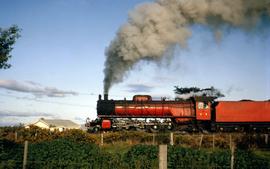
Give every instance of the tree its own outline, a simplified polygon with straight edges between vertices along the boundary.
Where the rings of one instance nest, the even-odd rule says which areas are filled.
[[[16,40],[20,37],[20,34],[19,34],[21,30],[17,25],[14,25],[6,29],[4,29],[0,28],[0,69],[7,69],[11,67],[12,66],[8,63],[7,63],[10,58],[13,56],[9,55],[13,48],[11,47],[15,44]]]
[[[215,99],[220,97],[224,97],[225,95],[223,94],[217,89],[212,86],[209,88],[201,89],[197,87],[188,87],[180,88],[177,86],[173,86],[175,87],[174,92],[178,95],[177,97],[185,99],[188,99],[195,96],[200,96],[213,97]]]

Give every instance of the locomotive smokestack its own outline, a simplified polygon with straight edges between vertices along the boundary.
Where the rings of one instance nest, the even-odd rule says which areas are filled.
[[[103,99],[102,98],[101,94],[99,94],[99,100]]]
[[[108,100],[108,94],[104,94],[104,100]]]
[[[135,7],[135,9],[129,12],[128,21],[120,27],[115,38],[106,49],[106,58],[104,72],[104,93],[108,93],[112,85],[121,82],[125,76],[127,72],[131,70],[135,64],[142,60],[153,61],[160,61],[173,46],[178,45],[185,49],[192,34],[192,25],[203,25],[213,31],[213,36],[219,41],[222,36],[224,28],[239,29],[245,31],[256,29],[265,29],[269,26],[270,8],[269,0],[198,0],[155,0],[154,2],[144,3]],[[266,20],[265,24],[261,27],[256,25],[265,20]],[[259,30],[255,32],[261,32]]]

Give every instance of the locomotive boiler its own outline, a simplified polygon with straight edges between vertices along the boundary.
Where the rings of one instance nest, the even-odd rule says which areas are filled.
[[[214,98],[201,96],[202,97],[195,97],[185,100],[181,99],[167,100],[163,98],[159,100],[152,100],[152,97],[148,95],[135,95],[132,100],[109,100],[106,93],[103,100],[100,94],[97,103],[97,114],[98,118],[95,120],[87,123],[87,126],[90,130],[95,132],[101,130],[145,130],[154,132],[162,130],[189,131],[265,131],[270,132],[270,101],[214,101]]]

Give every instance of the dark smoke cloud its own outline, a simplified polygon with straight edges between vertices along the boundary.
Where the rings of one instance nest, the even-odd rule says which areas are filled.
[[[129,13],[128,22],[121,26],[116,36],[106,51],[106,57],[104,73],[105,74],[104,83],[104,93],[108,93],[109,89],[113,84],[121,82],[128,71],[132,69],[140,60],[159,61],[170,48],[172,45],[178,45],[184,48],[192,34],[191,26],[195,24],[201,24],[207,26],[213,31],[213,35],[219,41],[222,37],[222,31],[224,26],[230,28],[238,28],[247,31],[256,26],[263,16],[269,20],[270,10],[270,0],[182,0],[158,0],[151,3],[145,3],[136,7]]]
[[[31,81],[19,82],[15,80],[0,80],[0,88],[9,89],[7,90],[15,91],[19,92],[30,93],[38,97],[46,96],[51,97],[64,97],[68,95],[77,95],[77,93],[73,91],[68,91],[62,90],[52,87],[45,87],[40,84],[36,83]]]

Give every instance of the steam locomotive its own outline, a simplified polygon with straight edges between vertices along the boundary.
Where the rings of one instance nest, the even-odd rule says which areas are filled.
[[[214,98],[201,96],[199,97],[195,97],[185,100],[181,99],[167,100],[163,98],[160,100],[152,100],[152,97],[148,95],[135,95],[132,100],[109,100],[106,93],[103,100],[100,94],[97,103],[97,119],[93,121],[88,121],[86,125],[90,131],[95,132],[102,130],[111,130],[115,131],[120,130],[142,130],[154,132],[163,131],[169,131],[200,132],[232,131],[243,131],[270,132],[270,100],[266,101],[253,101],[249,100],[235,101],[215,101]]]

